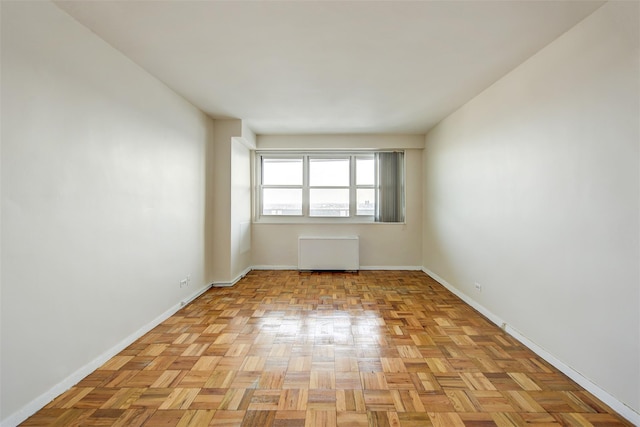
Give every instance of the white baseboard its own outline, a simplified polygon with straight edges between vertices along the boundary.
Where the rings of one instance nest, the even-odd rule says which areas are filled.
[[[252,269],[255,269],[252,267],[247,267],[247,268],[240,273],[240,274],[230,281],[214,281],[211,286],[214,287],[230,287],[234,285],[240,280],[246,276]]]
[[[401,270],[418,271],[422,271],[422,266],[360,266],[358,270]],[[297,265],[260,265],[251,267],[254,270],[299,270]]]
[[[419,266],[360,266],[360,270],[375,270],[390,271],[388,270],[395,271],[421,271],[423,267]]]
[[[252,267],[253,270],[298,270],[298,269],[297,265],[257,265]]]
[[[151,321],[140,328],[100,355],[90,362],[80,368],[63,380],[44,393],[34,399],[26,405],[0,422],[0,427],[14,427],[21,423],[41,409],[58,396],[68,390],[138,339],[174,314],[203,293],[210,289],[210,284],[193,293],[179,303],[174,305]]]
[[[490,320],[521,343],[564,374],[610,407],[620,415],[635,425],[640,426],[640,414],[613,396],[586,377],[557,358],[552,354],[532,341],[495,314],[433,272],[423,267],[422,271],[432,278]]]
[[[185,299],[181,301],[180,306],[181,308],[187,305],[193,301],[212,287],[211,283],[210,285],[205,286],[192,294]]]

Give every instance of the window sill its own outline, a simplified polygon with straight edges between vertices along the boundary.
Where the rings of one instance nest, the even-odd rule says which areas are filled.
[[[258,225],[263,224],[270,224],[293,225],[303,224],[314,225],[406,225],[406,222],[376,222],[372,219],[358,218],[341,218],[319,217],[309,218],[311,217],[294,217],[262,217],[253,220],[253,223]]]

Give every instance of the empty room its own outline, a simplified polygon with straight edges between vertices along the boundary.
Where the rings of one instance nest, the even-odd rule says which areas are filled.
[[[526,426],[640,426],[640,1],[255,1],[1,0],[1,18],[0,426]]]

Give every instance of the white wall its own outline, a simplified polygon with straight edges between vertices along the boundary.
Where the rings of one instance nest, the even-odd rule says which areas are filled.
[[[233,138],[231,148],[231,202],[230,206],[231,212],[231,278],[235,279],[248,269],[251,265],[251,153],[250,149],[241,138]]]
[[[416,268],[422,266],[422,149],[425,138],[413,135],[307,135],[265,136],[259,135],[257,141],[257,149],[315,149],[326,148],[359,149],[407,148],[405,156],[406,168],[406,224],[282,224],[254,223],[252,231],[252,265],[262,268],[288,268],[297,266],[298,236],[339,236],[358,235],[360,239],[360,263],[363,268]]]
[[[638,2],[610,2],[439,124],[427,135],[424,160],[424,266],[510,324],[524,336],[634,410],[640,411],[639,190],[639,95]],[[474,281],[484,286],[481,294],[474,290]]]
[[[218,285],[231,285],[251,266],[251,184],[250,149],[255,148],[255,136],[239,119],[230,119],[226,120],[215,120],[213,188],[213,198],[212,209],[207,217],[213,225],[212,261],[213,265],[213,282]]]
[[[1,412],[4,423],[15,423],[54,396],[46,394],[140,331],[204,287],[204,236],[205,150],[212,133],[212,122],[203,114],[49,2],[2,2],[2,195]],[[179,281],[190,273],[191,286],[180,288]]]
[[[365,150],[370,149],[424,149],[424,135],[400,134],[357,134],[343,135],[337,134],[299,135],[291,134],[289,135],[259,135],[256,142],[258,149],[265,150],[307,150],[322,149],[326,150],[357,149]]]
[[[212,249],[213,281],[218,283],[230,281],[231,276],[231,233],[230,229],[231,219],[231,139],[241,134],[241,120],[216,120],[214,126],[213,196],[212,210],[207,213],[213,225],[213,244]]]

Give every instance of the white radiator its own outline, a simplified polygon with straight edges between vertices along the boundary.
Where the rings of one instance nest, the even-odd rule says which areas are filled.
[[[359,270],[359,240],[358,236],[344,236],[342,237],[299,237],[298,266],[299,270],[345,270],[354,271]]]

